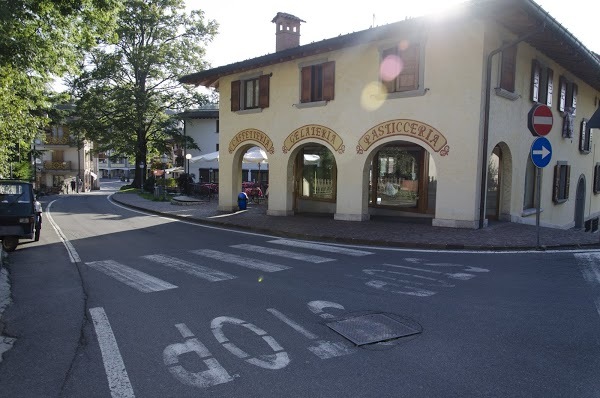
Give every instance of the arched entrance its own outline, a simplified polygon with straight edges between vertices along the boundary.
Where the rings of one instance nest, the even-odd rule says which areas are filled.
[[[323,213],[334,213],[337,196],[337,166],[334,155],[326,146],[315,143],[302,145],[296,153],[293,172],[294,188],[295,193],[293,207],[294,212],[304,213],[308,212]]]
[[[586,187],[585,184],[585,176],[581,175],[578,182],[577,187],[576,193],[575,208],[574,223],[575,221],[575,228],[580,229],[584,227],[585,202]]]
[[[502,192],[500,188],[502,183],[502,151],[500,146],[495,146],[488,161],[487,180],[486,205],[486,218],[490,220],[498,220],[500,213],[500,205]]]
[[[385,214],[385,210],[397,210],[409,212],[433,214],[435,210],[436,188],[436,171],[435,166],[428,151],[416,144],[403,141],[396,141],[380,147],[374,154],[370,167],[370,174],[368,192],[368,201],[371,214]]]

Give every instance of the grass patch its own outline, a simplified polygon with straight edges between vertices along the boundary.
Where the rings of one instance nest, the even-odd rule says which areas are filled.
[[[137,188],[135,188],[130,185],[125,185],[120,188],[120,193],[136,194],[143,198],[147,200],[163,202],[171,202],[172,195],[167,194],[165,197],[156,198],[153,193],[147,192]]]

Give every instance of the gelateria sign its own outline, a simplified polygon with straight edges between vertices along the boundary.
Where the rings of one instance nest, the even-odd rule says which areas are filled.
[[[443,134],[433,127],[425,123],[408,119],[396,119],[381,123],[373,127],[363,134],[356,149],[359,154],[364,153],[370,147],[379,140],[393,136],[409,136],[420,140],[432,148],[434,152],[439,152],[441,156],[446,156],[450,149],[446,139]]]
[[[229,143],[228,148],[229,153],[233,153],[233,152],[237,146],[248,141],[255,142],[262,145],[266,151],[270,154],[274,154],[274,146],[272,141],[269,136],[265,133],[259,130],[255,129],[244,129],[236,134]]]
[[[285,154],[294,147],[300,141],[308,139],[315,139],[323,141],[327,143],[336,151],[341,154],[344,153],[345,147],[341,138],[336,132],[322,125],[310,124],[301,127],[295,130],[290,134],[286,138],[282,149]]]

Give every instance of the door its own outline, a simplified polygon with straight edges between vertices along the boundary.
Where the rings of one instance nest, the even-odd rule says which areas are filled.
[[[585,193],[586,189],[585,184],[585,180],[583,176],[581,176],[577,186],[575,208],[575,219],[574,217],[575,224],[575,228],[580,229],[584,227],[585,200]]]

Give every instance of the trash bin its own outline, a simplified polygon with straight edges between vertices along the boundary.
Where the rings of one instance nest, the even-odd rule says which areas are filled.
[[[238,196],[238,204],[239,210],[246,210],[247,208],[248,197],[246,193],[245,192],[241,192]]]

